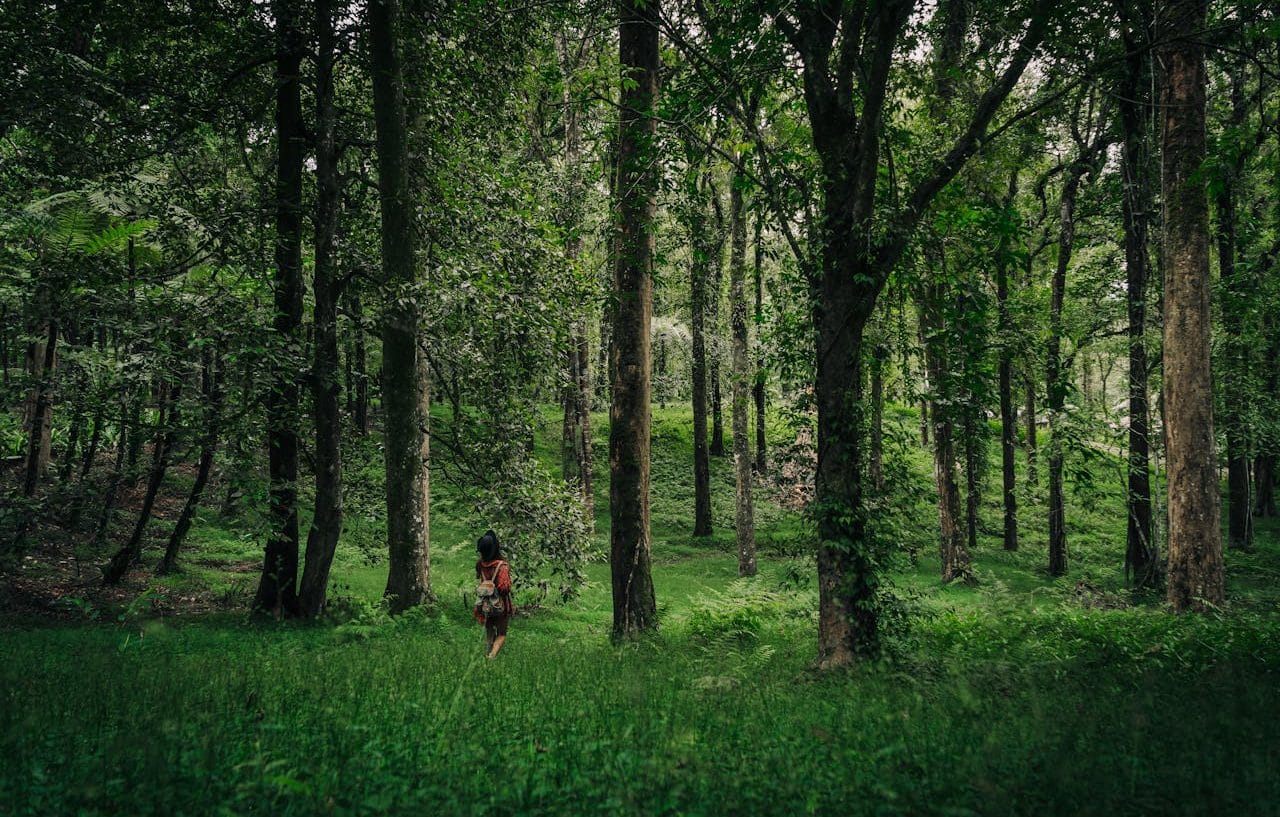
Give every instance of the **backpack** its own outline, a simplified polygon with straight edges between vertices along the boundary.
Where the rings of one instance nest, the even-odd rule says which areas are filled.
[[[499,617],[505,614],[505,609],[497,585],[496,581],[504,563],[500,561],[492,567],[493,571],[491,578],[484,578],[485,567],[481,566],[481,578],[476,588],[476,595],[475,610],[486,620]]]

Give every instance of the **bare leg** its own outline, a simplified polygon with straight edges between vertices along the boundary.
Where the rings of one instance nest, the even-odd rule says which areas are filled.
[[[491,649],[487,656],[490,658],[494,658],[501,649],[504,644],[506,639],[506,635],[497,635],[492,641]]]

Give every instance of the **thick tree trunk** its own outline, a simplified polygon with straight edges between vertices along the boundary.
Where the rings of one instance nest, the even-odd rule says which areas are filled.
[[[659,0],[622,0],[619,30],[619,51],[623,82],[619,125],[618,180],[619,250],[614,275],[615,310],[610,361],[612,396],[610,412],[610,465],[611,563],[614,637],[621,639],[658,626],[650,563],[650,328],[652,315],[654,231],[658,179],[655,109],[658,97],[659,42],[658,38]]]
[[[169,464],[177,428],[177,407],[181,389],[181,381],[176,381],[172,386],[161,385],[158,423],[153,444],[152,463],[139,516],[129,540],[112,558],[104,570],[104,584],[117,585],[141,556],[143,536],[151,518],[153,508]]]
[[[746,277],[746,216],[742,188],[743,181],[736,172],[731,187],[730,223],[731,227],[730,293],[729,298],[732,341],[732,428],[735,474],[735,528],[740,576],[753,576],[757,573],[752,488],[752,463],[750,453],[749,415],[753,374],[749,351],[749,338],[747,318]]]
[[[208,481],[218,445],[222,402],[221,372],[217,352],[206,350],[201,375],[201,394],[207,408],[207,413],[204,419],[205,426],[196,478],[179,518],[168,540],[164,555],[157,571],[160,576],[174,572],[177,568],[177,557],[191,527]]]
[[[341,192],[337,166],[339,155],[336,139],[336,111],[334,105],[334,65],[336,50],[334,11],[329,0],[316,0],[317,57],[316,80],[317,135],[316,158],[317,198],[314,267],[314,354],[311,378],[315,432],[316,495],[313,517],[307,540],[300,589],[300,611],[303,616],[316,617],[322,612],[326,598],[330,570],[343,525],[343,510],[337,309],[340,292],[336,274],[335,242],[338,230]]]
[[[1205,116],[1206,76],[1202,40],[1207,8],[1203,0],[1166,0],[1160,9],[1161,38],[1166,44],[1159,50],[1163,71],[1160,84],[1160,110],[1163,116],[1162,165],[1163,193],[1164,341],[1162,394],[1166,419],[1169,529],[1168,544],[1168,599],[1175,611],[1217,608],[1224,602],[1219,484],[1214,440],[1210,364],[1210,326],[1208,209],[1201,169],[1206,153]]]
[[[707,363],[705,329],[707,305],[707,287],[714,243],[709,236],[703,192],[695,180],[691,179],[687,192],[689,198],[688,223],[692,246],[690,270],[692,357],[693,463],[695,503],[693,535],[706,537],[712,533],[712,517],[707,429]]]
[[[758,213],[756,217],[754,239],[754,320],[756,328],[756,373],[753,386],[753,396],[755,407],[755,423],[756,441],[754,470],[761,475],[767,473],[766,404],[767,369],[764,354],[764,345],[760,337],[764,324],[763,301],[763,258],[762,229],[763,215]]]
[[[307,135],[301,104],[301,67],[306,45],[299,29],[301,9],[297,0],[274,0],[276,48],[276,128],[278,156],[276,182],[276,261],[274,337],[286,355],[294,354],[302,341],[299,330],[303,315],[302,242],[302,173]],[[263,568],[253,606],[256,611],[290,616],[297,612],[297,578],[299,547],[299,528],[297,502],[298,455],[297,407],[300,399],[296,371],[275,371],[267,407],[268,420],[270,533],[265,550]]]
[[[384,311],[382,389],[384,410],[388,536],[390,563],[385,595],[397,612],[430,600],[428,472],[428,399],[425,355],[418,343],[419,310],[411,290],[416,281],[416,236],[411,195],[406,111],[398,29],[400,0],[371,0],[368,6],[370,42],[382,226],[383,275],[389,296]]]
[[[1148,130],[1150,120],[1148,82],[1150,59],[1140,46],[1148,40],[1149,9],[1136,20],[1127,3],[1122,3],[1124,44],[1129,56],[1125,62],[1118,99],[1122,137],[1121,167],[1128,324],[1128,400],[1129,422],[1127,468],[1127,536],[1125,562],[1126,576],[1134,587],[1147,587],[1157,582],[1158,564],[1153,532],[1149,456],[1149,416],[1147,355],[1145,341],[1146,290],[1149,271],[1148,232],[1151,203]]]

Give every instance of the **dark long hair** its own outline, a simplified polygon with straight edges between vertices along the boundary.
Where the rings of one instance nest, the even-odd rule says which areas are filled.
[[[494,531],[491,529],[485,532],[479,539],[477,543],[477,549],[480,555],[481,561],[490,562],[501,557],[501,552],[498,537]]]

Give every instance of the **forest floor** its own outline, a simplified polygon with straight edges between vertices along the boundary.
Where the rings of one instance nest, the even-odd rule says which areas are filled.
[[[1135,596],[1124,589],[1122,463],[1098,451],[1072,468],[1068,513],[1072,568],[1063,580],[1046,576],[1042,483],[1022,493],[1022,548],[1001,551],[998,473],[988,475],[973,585],[941,585],[937,579],[936,514],[926,458],[906,409],[892,414],[888,472],[895,499],[881,526],[903,556],[891,575],[903,611],[890,621],[887,655],[844,672],[814,672],[816,593],[806,525],[788,506],[803,484],[759,486],[760,576],[738,580],[733,545],[731,460],[713,460],[715,536],[693,539],[688,411],[654,410],[653,572],[662,619],[659,634],[622,646],[611,646],[608,566],[597,558],[577,599],[525,606],[498,661],[481,659],[482,636],[461,599],[473,583],[474,540],[487,524],[468,518],[467,503],[440,479],[433,483],[432,572],[439,605],[392,620],[381,611],[381,459],[375,441],[354,442],[347,455],[348,523],[334,571],[333,620],[317,626],[252,622],[244,614],[260,558],[261,520],[203,514],[192,533],[180,575],[158,579],[150,575],[178,503],[165,505],[144,562],[117,594],[102,594],[90,578],[107,556],[55,535],[34,547],[0,618],[0,815],[609,814],[1280,814],[1280,526],[1262,519],[1254,551],[1227,553],[1228,606],[1214,615],[1170,616],[1157,596]],[[607,547],[607,451],[597,446],[598,547]],[[183,497],[191,475],[179,472],[168,492]]]

